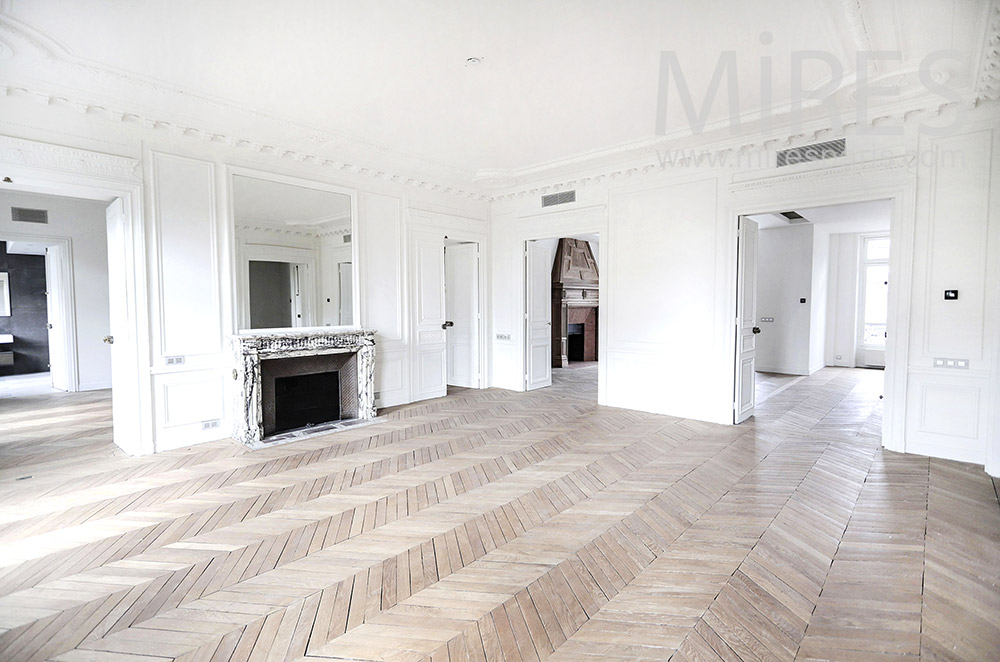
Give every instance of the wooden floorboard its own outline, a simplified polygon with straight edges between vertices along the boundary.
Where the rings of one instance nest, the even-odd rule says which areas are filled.
[[[445,398],[385,410],[379,424],[251,452],[232,442],[216,442],[141,458],[127,458],[110,443],[110,401],[106,391],[0,399],[0,659],[73,661],[218,660],[640,661],[645,660],[1000,660],[1000,503],[996,483],[975,466],[881,450],[881,372],[829,368],[807,377],[759,376],[757,416],[740,426],[722,426],[596,405],[596,366],[554,371],[554,387],[529,393],[455,389]]]

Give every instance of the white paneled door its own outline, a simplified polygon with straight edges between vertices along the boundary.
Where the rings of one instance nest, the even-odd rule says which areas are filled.
[[[761,331],[757,324],[757,277],[758,223],[740,216],[739,223],[737,282],[737,338],[734,422],[738,424],[753,416],[755,407],[755,367],[757,334]]]
[[[103,340],[111,345],[113,437],[116,443],[123,448],[131,448],[135,446],[128,433],[137,429],[136,421],[139,409],[137,383],[138,375],[132,374],[130,358],[136,354],[135,339],[132,332],[134,324],[128,313],[132,310],[129,300],[127,285],[129,275],[127,271],[128,260],[128,242],[125,224],[125,213],[122,198],[117,198],[106,209],[108,248],[108,263],[110,318],[109,333]]]
[[[413,375],[413,401],[445,396],[447,391],[447,361],[445,287],[444,248],[443,233],[415,228],[411,233],[410,248],[412,274],[414,334]]]
[[[526,249],[526,391],[546,387],[552,384],[551,284],[552,256],[549,249],[542,242],[527,241]]]
[[[445,246],[446,297],[447,380],[448,385],[472,388],[479,388],[479,248],[477,243],[463,243]]]

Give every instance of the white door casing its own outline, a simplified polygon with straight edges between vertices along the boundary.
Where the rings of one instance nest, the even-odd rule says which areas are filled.
[[[738,228],[737,289],[737,323],[736,375],[734,413],[734,423],[740,423],[753,416],[755,405],[755,367],[757,334],[761,331],[757,325],[757,273],[758,223],[740,216]]]
[[[551,281],[552,257],[545,245],[535,241],[527,241],[525,250],[526,260],[526,343],[525,389],[530,390],[546,387],[552,385]]]
[[[446,382],[450,385],[471,388],[479,388],[479,245],[471,242],[445,246],[445,263],[446,311],[447,321],[453,324],[446,330],[448,374]]]
[[[443,327],[446,320],[445,295],[444,238],[443,233],[413,228],[410,234],[410,245],[414,344],[412,378],[412,397],[413,401],[445,396],[447,391],[447,352],[446,333]]]

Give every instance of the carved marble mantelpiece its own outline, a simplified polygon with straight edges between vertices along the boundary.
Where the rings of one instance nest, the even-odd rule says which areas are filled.
[[[305,357],[344,353],[356,355],[357,393],[357,419],[366,420],[376,419],[374,380],[375,360],[375,330],[346,327],[312,327],[296,329],[278,329],[247,331],[231,337],[231,346],[235,361],[233,377],[237,384],[235,389],[236,405],[234,409],[235,419],[233,437],[244,444],[256,446],[265,441],[263,419],[261,362],[270,359]]]

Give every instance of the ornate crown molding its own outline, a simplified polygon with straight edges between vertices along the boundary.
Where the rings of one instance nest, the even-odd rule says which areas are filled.
[[[437,183],[441,180],[471,180],[471,174],[460,168],[396,150],[351,136],[298,123],[220,98],[183,90],[163,81],[85,59],[75,55],[67,47],[10,14],[6,6],[0,6],[0,34],[7,35],[2,53],[16,53],[20,46],[26,46],[46,59],[76,68],[83,73],[114,79],[168,97],[183,95],[184,99],[230,113],[234,113],[287,130],[296,135],[306,135],[308,144],[305,148],[260,141],[237,135],[232,135],[182,123],[134,109],[115,108],[113,103],[75,98],[82,92],[30,89],[19,82],[0,83],[0,93],[8,97],[29,99],[43,105],[176,137],[224,145],[233,148],[370,177],[393,183],[485,202],[489,198],[484,192],[455,185]],[[324,156],[322,147],[332,150],[347,147],[392,159],[403,164],[404,171],[435,173],[430,176],[404,174],[393,168],[377,168]],[[16,40],[16,46],[10,43],[11,36]]]
[[[4,136],[0,136],[0,162],[62,172],[135,182],[141,181],[140,162],[136,159]]]
[[[978,74],[976,92],[977,102],[994,101],[1000,100],[1000,0],[992,0],[987,20],[988,25],[981,65]]]
[[[632,161],[598,172],[554,181],[540,182],[534,185],[495,194],[490,199],[495,202],[540,195],[597,184],[606,180],[613,181],[683,167],[700,167],[731,168],[735,164],[750,162],[761,164],[766,157],[767,164],[773,165],[773,151],[852,135],[860,128],[872,128],[882,125],[912,125],[932,120],[949,110],[959,107],[977,107],[991,102],[977,100],[964,105],[951,101],[934,103],[921,107],[900,107],[869,119],[863,126],[855,122],[845,123],[842,131],[835,131],[828,126],[820,126],[803,132],[772,135],[758,134],[744,141],[720,140],[690,147],[675,148],[669,140],[652,143],[638,152]],[[663,158],[669,152],[672,158]]]
[[[808,182],[810,187],[825,186],[842,186],[848,183],[868,182],[873,175],[894,176],[901,180],[911,179],[916,175],[912,170],[914,159],[912,154],[884,159],[875,160],[824,168],[804,170],[791,173],[752,178],[734,182],[729,185],[730,193],[740,196],[752,195],[756,196],[765,195],[768,191],[792,184]]]

